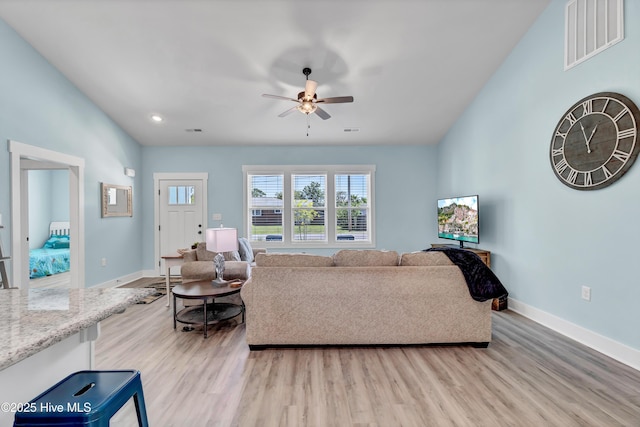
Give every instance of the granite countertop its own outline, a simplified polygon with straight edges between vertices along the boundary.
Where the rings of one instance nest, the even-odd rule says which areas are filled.
[[[72,335],[92,326],[112,315],[123,311],[129,306],[134,304],[154,291],[149,289],[106,288],[96,289],[86,288],[81,289],[0,289],[0,371]]]

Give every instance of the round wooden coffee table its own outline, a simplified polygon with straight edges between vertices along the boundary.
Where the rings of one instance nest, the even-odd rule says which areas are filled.
[[[245,322],[244,315],[245,309],[243,301],[241,304],[223,303],[215,303],[216,298],[237,294],[241,291],[241,287],[230,287],[228,284],[224,286],[215,285],[210,281],[198,281],[185,284],[177,285],[172,289],[173,297],[173,325],[175,330],[178,322],[190,325],[202,325],[204,332],[204,338],[207,338],[207,326],[227,320],[242,314],[242,322]],[[198,299],[203,301],[203,305],[189,306],[177,312],[176,305],[177,298],[184,299]],[[207,302],[211,298],[211,303]]]

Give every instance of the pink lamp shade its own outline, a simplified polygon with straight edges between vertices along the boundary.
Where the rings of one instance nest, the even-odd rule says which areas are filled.
[[[210,228],[206,229],[206,250],[219,253],[238,250],[238,243],[237,230],[234,228],[224,228]]]

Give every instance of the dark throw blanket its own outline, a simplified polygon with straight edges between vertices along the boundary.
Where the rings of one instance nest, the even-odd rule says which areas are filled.
[[[444,252],[451,261],[459,267],[465,278],[470,294],[474,300],[481,301],[485,301],[489,299],[499,298],[508,295],[508,293],[495,274],[482,261],[479,256],[472,252],[462,249],[446,247],[427,248],[425,251],[437,251]]]

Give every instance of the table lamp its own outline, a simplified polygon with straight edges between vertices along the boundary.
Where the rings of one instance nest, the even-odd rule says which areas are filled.
[[[207,251],[218,252],[213,261],[216,273],[216,278],[211,283],[215,285],[224,285],[229,282],[223,279],[225,265],[225,261],[222,253],[225,252],[238,250],[238,245],[237,230],[234,228],[225,228],[221,226],[218,228],[210,228],[206,230],[206,247]]]

